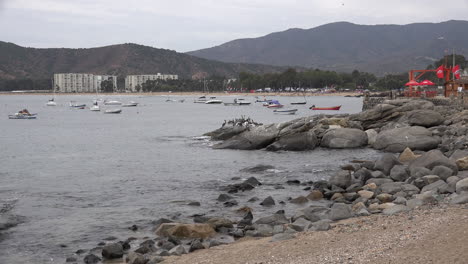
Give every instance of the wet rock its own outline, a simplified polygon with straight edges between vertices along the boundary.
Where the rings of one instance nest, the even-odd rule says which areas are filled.
[[[406,165],[395,165],[390,171],[390,177],[392,180],[402,182],[409,178],[409,171]]]
[[[336,220],[340,220],[350,218],[352,217],[352,213],[351,208],[349,205],[341,203],[335,203],[331,208],[330,212],[329,213],[329,219],[336,221]]]
[[[183,254],[186,254],[187,253],[185,248],[181,245],[179,245],[175,247],[170,250],[169,249],[169,254],[172,255],[179,256]]]
[[[299,204],[303,204],[308,202],[308,199],[307,198],[303,196],[300,196],[296,198],[290,200],[290,203]]]
[[[366,168],[362,168],[360,169],[354,173],[354,177],[358,180],[359,180],[361,184],[365,184],[365,183],[368,179],[372,178],[372,174],[370,170]],[[373,168],[373,165],[372,166]]]
[[[340,171],[330,177],[329,182],[332,186],[333,185],[343,188],[346,188],[351,185],[351,173],[350,175],[349,171],[342,171],[344,170]]]
[[[298,180],[287,180],[286,184],[291,185],[299,185],[302,183]]]
[[[85,264],[95,264],[101,261],[101,259],[95,255],[93,254],[88,254],[90,255],[86,255],[83,260]]]
[[[120,258],[123,256],[123,248],[121,244],[119,243],[112,243],[103,247],[102,252],[102,256],[107,259],[111,259]]]
[[[304,218],[309,221],[311,222],[315,222],[321,220],[321,216],[325,215],[328,211],[328,208],[322,207],[308,207],[298,210],[292,218],[292,221],[295,221],[300,218]]]
[[[273,234],[273,226],[266,224],[257,224],[255,225],[256,233],[254,236],[258,236],[263,237],[272,236]]]
[[[222,204],[226,207],[232,207],[238,205],[238,202],[235,200],[230,200],[225,202]]]
[[[359,181],[359,183],[356,183],[352,184],[346,188],[346,192],[350,193],[352,192],[356,192],[356,193],[362,190],[362,185]]]
[[[219,229],[223,227],[226,228],[232,228],[233,226],[233,222],[228,219],[216,217],[208,220],[206,223],[210,225],[216,230],[218,231]]]
[[[148,245],[146,244],[139,247],[135,250],[135,252],[141,254],[145,254],[156,251],[156,247],[155,249],[154,245]],[[163,241],[165,242],[161,244],[161,248],[167,249],[168,250],[174,246],[175,245],[170,242],[166,241]]]
[[[311,224],[311,222],[303,218],[299,218],[288,226],[292,227],[291,228],[299,232],[301,232],[307,230]]]
[[[246,202],[254,202],[259,200],[259,198],[257,197],[253,197],[251,198]]]
[[[262,185],[260,181],[259,181],[254,177],[250,177],[242,183],[247,184],[248,184],[255,187],[256,186]]]
[[[289,223],[289,221],[284,214],[285,213],[276,213],[272,215],[260,218],[256,221],[255,220],[255,224],[267,224],[272,226],[277,225],[285,224]]]
[[[248,226],[252,224],[253,216],[251,212],[250,211],[246,213],[243,218],[237,225],[238,228],[242,228],[246,226]]]
[[[131,248],[130,243],[130,241],[126,240],[128,241],[119,241],[119,242],[122,246],[124,251],[125,251]]]
[[[411,127],[396,128],[383,131],[378,134],[376,141],[373,146],[376,149],[385,151],[390,152],[402,152],[407,147],[413,150],[429,150],[437,148],[437,147],[440,142],[440,138],[432,136],[432,132],[423,127],[419,126],[413,126]]]
[[[214,236],[216,233],[214,229],[208,224],[192,224],[170,223],[165,223],[160,226],[156,231],[157,235],[165,237],[188,238],[206,238]]]
[[[103,239],[103,240],[107,241],[111,241],[119,239],[118,238],[114,236],[110,236]]]
[[[322,138],[321,145],[322,147],[343,149],[344,148],[356,148],[366,146],[368,142],[368,138],[366,132],[358,129],[348,128],[338,128],[336,129],[332,129],[328,130]]]
[[[327,181],[323,180],[320,180],[313,183],[314,190],[315,189],[319,191],[323,192],[324,189],[327,189],[331,188],[331,184]]]
[[[275,205],[275,203],[274,199],[270,196],[269,196],[263,200],[260,204],[260,205],[265,206],[271,206]]]
[[[200,239],[196,239],[192,241],[190,245],[189,252],[191,252],[202,249],[206,249],[205,248]]]
[[[432,150],[430,151],[425,153],[420,157],[413,161],[409,164],[409,168],[422,167],[424,167],[430,170],[431,170],[435,167],[441,165],[446,167],[452,169],[455,175],[459,172],[457,166],[454,161],[451,160],[444,156],[442,152],[439,150]]]
[[[190,202],[186,205],[193,206],[200,206],[201,205],[200,202],[196,201],[191,201],[193,202]]]
[[[233,199],[233,197],[227,194],[220,194],[217,199],[217,201],[223,202]]]
[[[73,257],[67,257],[65,261],[65,262],[69,263],[67,262],[77,262],[77,258]]]
[[[159,228],[160,225],[166,223],[173,223],[173,221],[165,218],[161,218],[157,220],[152,222],[153,226],[154,225],[153,229],[156,230],[158,228]]]
[[[75,254],[79,254],[78,255],[82,254],[86,252],[86,250],[82,249],[77,249],[79,250],[75,251]]]
[[[132,226],[128,228],[132,231],[137,231],[138,230],[138,226],[136,225],[132,225]]]
[[[145,258],[145,256],[139,253],[133,252],[129,252],[126,258],[128,264],[145,264],[149,261]]]
[[[266,147],[266,151],[277,151],[281,150],[290,151],[297,151],[312,150],[316,148],[319,142],[314,132],[309,131],[303,132],[283,136],[278,140]]]
[[[394,155],[387,153],[385,154],[384,154],[377,159],[374,166],[374,170],[377,170],[382,172],[386,175],[390,175],[390,172],[392,168],[396,165],[402,165]]]

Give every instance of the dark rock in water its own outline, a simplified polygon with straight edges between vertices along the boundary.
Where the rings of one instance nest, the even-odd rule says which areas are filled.
[[[270,216],[259,218],[256,222],[255,220],[255,224],[267,224],[272,226],[285,224],[289,223],[289,221],[284,214],[280,213],[276,213]]]
[[[240,170],[240,172],[254,173],[258,173],[267,171],[268,170],[275,169],[275,167],[270,165],[256,165],[256,166],[245,168]]]
[[[246,191],[251,190],[255,188],[256,187],[248,183],[244,182],[243,183],[237,184],[228,185],[224,190],[228,192],[229,193],[236,193],[240,191]]]
[[[201,205],[200,202],[196,201],[191,201],[193,202],[190,202],[186,205],[193,206],[200,206]]]
[[[108,241],[117,240],[118,238],[114,236],[110,236],[105,238],[102,240]]]
[[[217,201],[223,202],[233,199],[233,197],[227,194],[220,194],[217,199]]]
[[[151,245],[152,246],[148,245],[145,245],[141,246],[134,251],[135,252],[141,254],[145,254],[156,251],[156,248],[155,247]],[[169,249],[163,248],[167,250]]]
[[[276,190],[281,189],[285,189],[285,187],[281,185],[278,184],[274,186],[274,189],[278,189]]]
[[[156,244],[157,246],[162,249],[169,250],[176,246],[175,244],[169,241],[163,240],[156,242]],[[150,247],[150,251],[152,251],[151,249]],[[138,252],[141,253],[143,252]],[[142,253],[145,254],[147,253]]]
[[[211,218],[203,215],[198,215],[194,217],[193,218],[194,223],[204,223],[210,219]]]
[[[156,242],[153,240],[150,239],[146,240],[138,245],[142,246],[148,246],[152,247],[154,246]]]
[[[229,235],[234,236],[232,237],[239,238],[244,237],[244,233],[242,229],[236,229],[232,230],[230,233],[229,231]]]
[[[308,187],[303,188],[303,190],[308,191],[312,189],[309,185]]]
[[[238,205],[238,202],[235,200],[230,200],[225,202],[222,204],[226,207],[230,207]]]
[[[120,258],[123,256],[123,248],[121,244],[119,243],[112,243],[103,247],[102,252],[102,256],[107,259],[111,259]]]
[[[25,221],[25,218],[21,216],[14,215],[7,213],[1,213],[0,216],[0,231],[3,230],[5,230],[16,226],[21,223]]]
[[[348,128],[339,128],[337,129],[331,129],[326,132],[322,139],[320,144],[322,147],[342,149],[347,148],[356,148],[366,146],[368,142],[367,134],[363,131],[358,129]]]
[[[104,246],[106,243],[104,242],[100,242],[96,245],[100,246]]]
[[[159,256],[151,256],[146,264],[156,264],[164,261],[164,258],[163,258]]]
[[[421,110],[414,110],[410,112],[407,113],[408,122],[410,125],[417,126],[430,127],[437,126],[443,123],[444,119],[441,114],[433,110],[430,110],[425,109]]]
[[[246,202],[254,202],[259,200],[259,198],[257,197],[253,197],[251,198]]]
[[[191,242],[189,252],[191,252],[201,249],[205,249],[205,248],[202,243],[200,239],[195,239]]]
[[[308,131],[306,132],[296,133],[280,137],[280,139],[267,146],[266,149],[268,151],[277,151],[281,150],[290,151],[297,151],[312,150],[316,148],[319,142],[314,132]]]
[[[62,248],[66,248],[69,247],[65,244],[60,244],[59,246]]]
[[[125,251],[131,248],[130,241],[126,240],[128,241],[119,241],[119,242],[122,246],[123,250]]]
[[[95,255],[94,254],[90,254],[86,256],[85,256],[83,260],[85,264],[95,264],[101,261],[101,259]]]
[[[372,178],[372,174],[370,170],[364,167],[355,172],[354,175],[355,178],[360,181],[361,185],[365,184],[368,179]]]
[[[275,205],[275,203],[274,199],[270,196],[269,196],[263,200],[260,204],[260,205],[265,206],[271,206]]]
[[[126,259],[128,264],[145,264],[147,263],[147,259],[143,255],[136,252],[131,252],[127,255]]]
[[[314,190],[315,189],[316,189],[322,192],[323,192],[324,189],[328,189],[331,188],[331,184],[328,181],[324,180],[320,180],[313,183]]]
[[[417,126],[410,127],[396,128],[383,131],[378,134],[376,141],[373,146],[376,149],[385,151],[390,152],[402,152],[407,146],[412,150],[429,150],[437,148],[440,142],[440,138],[432,136],[432,132],[423,127]]]
[[[321,191],[317,190],[312,190],[314,191],[311,191],[309,195],[307,197],[308,199],[313,201],[323,199],[323,193]]]
[[[217,231],[221,230],[219,229],[222,228],[232,228],[233,226],[233,222],[228,219],[223,218],[219,217],[216,217],[209,219],[206,223],[210,225]]]
[[[133,231],[137,231],[138,230],[138,226],[137,225],[133,225],[130,227],[128,228]]]
[[[79,254],[77,255],[85,253],[87,251],[83,249],[78,249],[80,250],[75,251],[75,254]]]
[[[385,154],[384,154],[377,159],[374,166],[374,170],[377,170],[382,172],[386,175],[389,175],[392,168],[396,165],[401,165],[401,164],[397,158],[394,155],[387,153]]]
[[[296,198],[290,200],[290,203],[300,204],[307,203],[308,201],[308,199],[307,198],[303,196],[300,196]]]
[[[67,257],[65,261],[68,262],[77,262],[77,258],[73,257]]]
[[[261,182],[259,182],[255,177],[251,177],[249,178],[242,183],[247,184],[248,184],[252,186],[257,186],[262,185]]]
[[[298,180],[287,180],[286,184],[291,185],[299,185],[302,183]]]
[[[432,150],[430,151],[425,153],[420,157],[410,162],[409,167],[410,169],[416,167],[424,167],[430,170],[431,170],[435,167],[441,165],[451,169],[455,176],[458,172],[458,168],[455,162],[446,157],[440,150]]]
[[[335,185],[344,189],[351,185],[351,175],[349,171],[344,171],[342,170],[331,176],[329,182],[331,185]]]

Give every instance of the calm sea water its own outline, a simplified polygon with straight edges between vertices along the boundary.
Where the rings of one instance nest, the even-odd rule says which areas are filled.
[[[211,150],[209,141],[193,139],[207,132],[219,128],[223,121],[243,116],[251,117],[255,121],[265,123],[281,122],[317,113],[308,109],[309,105],[325,106],[342,105],[341,113],[358,113],[362,106],[362,99],[338,97],[310,97],[306,106],[293,106],[299,110],[295,116],[275,115],[259,103],[248,106],[205,105],[193,103],[194,97],[170,97],[174,99],[186,99],[184,103],[167,103],[164,96],[126,96],[106,97],[126,102],[131,100],[139,102],[139,107],[123,108],[122,114],[114,115],[68,108],[68,103],[72,100],[90,106],[94,95],[77,95],[57,96],[57,107],[44,106],[49,97],[41,95],[9,95],[0,97],[0,201],[3,208],[13,208],[5,213],[23,217],[24,222],[13,228],[0,232],[0,263],[64,263],[65,257],[70,256],[78,249],[91,249],[104,238],[113,235],[123,240],[130,236],[141,237],[151,234],[151,221],[165,216],[183,220],[195,213],[232,216],[232,208],[227,209],[214,201],[221,192],[220,187],[240,181],[232,181],[233,177],[247,178],[253,175],[241,174],[239,169],[260,164],[273,165],[278,169],[255,177],[266,184],[252,191],[236,195],[239,206],[246,205],[253,207],[255,216],[270,213],[280,209],[290,212],[295,209],[292,205],[280,205],[270,209],[260,208],[258,203],[246,204],[249,198],[256,196],[262,199],[271,194],[276,200],[285,200],[290,196],[294,197],[308,192],[300,193],[298,187],[285,186],[282,190],[275,189],[274,185],[293,178],[303,181],[326,179],[341,165],[352,159],[374,158],[375,152],[369,149],[347,150],[332,150],[318,149],[306,152],[282,152],[219,150]],[[6,116],[24,108],[39,115],[37,120],[9,120]],[[299,97],[274,97],[284,104],[304,99]],[[187,207],[187,201],[200,201],[201,207]],[[142,227],[135,233],[127,228],[134,224]],[[217,97],[227,102],[233,102],[234,96]],[[255,101],[254,97],[246,97],[249,101]]]

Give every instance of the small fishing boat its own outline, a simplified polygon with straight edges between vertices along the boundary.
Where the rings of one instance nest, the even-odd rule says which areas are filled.
[[[327,107],[317,107],[314,105],[313,105],[308,109],[315,110],[340,110],[341,106],[342,105],[337,106]]]
[[[217,97],[209,97],[211,98],[204,103],[207,104],[221,104],[224,102],[221,100],[215,98]]]
[[[92,104],[94,105],[90,107],[90,110],[93,111],[100,111],[100,108],[97,101],[96,101]]]
[[[70,101],[70,102],[69,106],[73,108],[80,109],[84,109],[86,106],[86,104],[78,104],[74,101]]]
[[[281,108],[285,105],[283,105],[277,100],[269,100],[268,102],[263,104],[263,106],[266,106],[268,108]]]
[[[122,105],[122,102],[115,100],[105,100],[104,103],[106,105]]]
[[[105,110],[104,113],[107,114],[119,114],[123,111],[120,109],[107,109],[109,110]]]
[[[274,110],[273,112],[278,114],[282,114],[293,115],[299,110],[297,109],[286,109],[282,110]]]
[[[281,104],[280,104],[271,104],[266,107],[268,108],[281,108],[285,106]]]
[[[54,98],[50,99],[46,104],[46,106],[57,106],[57,104],[54,100]]]
[[[26,109],[24,109],[12,115],[8,115],[9,119],[34,119],[38,118],[35,116],[38,114],[32,114]]]
[[[122,107],[135,107],[139,104],[137,102],[131,101],[130,102],[123,104],[122,103]]]
[[[236,98],[233,103],[224,103],[225,106],[238,106],[245,105],[249,105],[252,103],[249,101],[247,101],[241,98],[238,99]]]
[[[308,102],[302,101],[304,102],[292,102],[289,104],[294,105],[304,105]]]
[[[206,96],[201,96],[194,100],[194,103],[206,103],[207,101],[207,100]]]

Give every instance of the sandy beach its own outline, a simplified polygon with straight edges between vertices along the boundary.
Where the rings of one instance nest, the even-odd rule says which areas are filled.
[[[258,239],[248,238],[229,245],[220,246],[198,251],[178,257],[174,256],[169,257],[162,263],[193,264],[197,263],[210,264],[266,263],[270,264],[342,263],[465,263],[468,258],[468,206],[452,206],[443,205],[436,207],[428,207],[391,216],[375,215],[344,220],[335,223],[330,231],[297,233],[294,239],[270,243],[271,237]]]

